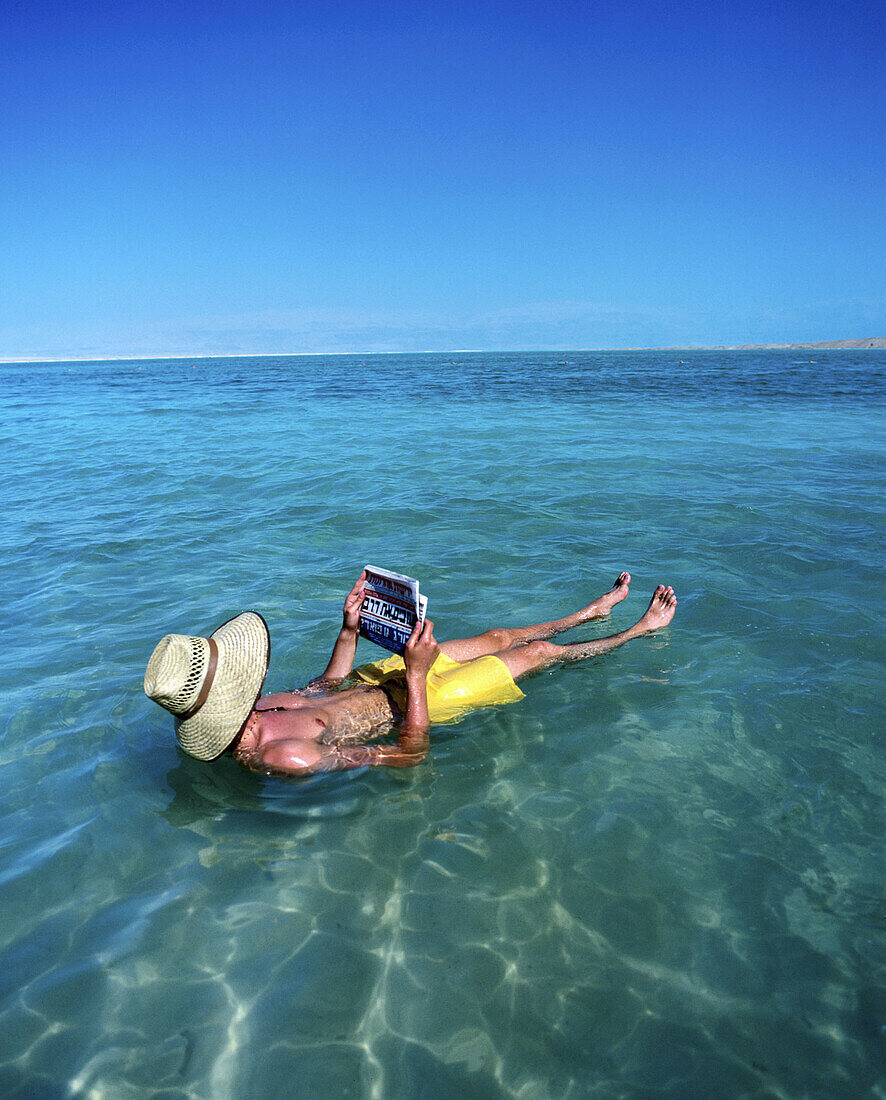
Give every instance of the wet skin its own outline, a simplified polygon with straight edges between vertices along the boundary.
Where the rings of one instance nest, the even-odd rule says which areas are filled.
[[[260,742],[264,744],[287,738],[326,743],[353,743],[389,732],[401,715],[389,697],[382,689],[368,685],[361,685],[335,690],[318,684],[310,688],[264,696],[257,703],[238,745],[239,754],[246,754]]]
[[[302,775],[373,765],[410,767],[422,762],[429,750],[426,676],[440,651],[459,663],[494,654],[505,663],[515,680],[559,663],[582,660],[605,653],[631,640],[668,625],[674,616],[677,601],[672,588],[658,585],[646,612],[635,625],[618,634],[589,642],[557,645],[546,639],[583,623],[606,617],[612,608],[627,596],[631,575],[622,572],[609,592],[579,611],[558,620],[526,627],[494,629],[474,637],[437,644],[433,637],[433,623],[417,624],[404,653],[406,689],[405,710],[401,713],[382,688],[367,685],[341,686],[352,670],[363,597],[361,575],[345,602],[342,627],[326,672],[304,689],[261,697],[231,749],[236,759],[247,767],[267,774]],[[393,731],[397,727],[397,743],[376,745],[365,743]]]

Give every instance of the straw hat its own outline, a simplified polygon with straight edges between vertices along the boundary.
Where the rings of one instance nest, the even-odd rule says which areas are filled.
[[[270,642],[267,624],[259,613],[244,612],[222,625],[208,638],[170,634],[161,639],[150,657],[144,679],[145,694],[174,715],[177,740],[186,753],[200,760],[212,760],[221,754],[239,733],[260,694],[269,663]]]

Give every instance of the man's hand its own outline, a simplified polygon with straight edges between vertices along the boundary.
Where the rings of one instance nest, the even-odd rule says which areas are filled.
[[[428,619],[423,623],[417,622],[404,650],[407,695],[405,712],[398,738],[398,748],[404,762],[396,766],[408,766],[423,760],[429,749],[428,733],[430,724],[427,695],[427,676],[439,653],[439,648],[433,636],[433,623]]]
[[[427,619],[422,623],[417,621],[409,639],[406,644],[404,652],[404,659],[407,675],[412,674],[426,678],[427,674],[434,663],[439,653],[439,647],[433,636],[433,623]]]
[[[356,634],[359,629],[360,612],[362,608],[365,597],[364,584],[367,573],[363,571],[345,601],[343,611],[343,628]]]
[[[366,573],[363,571],[345,601],[343,611],[343,624],[336,642],[328,665],[320,680],[330,682],[342,680],[351,673],[358,639],[360,612],[365,598],[364,585]]]

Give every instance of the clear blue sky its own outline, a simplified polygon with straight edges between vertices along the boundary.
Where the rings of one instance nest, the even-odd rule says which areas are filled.
[[[882,2],[631,3],[353,2],[3,0],[0,17],[0,357],[503,348],[571,348],[825,340],[886,334],[886,19]]]

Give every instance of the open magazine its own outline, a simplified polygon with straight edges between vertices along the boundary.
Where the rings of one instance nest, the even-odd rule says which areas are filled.
[[[359,631],[361,636],[397,654],[402,654],[416,622],[424,620],[428,599],[420,594],[418,581],[397,573],[367,565],[364,585],[365,599],[361,610]]]

